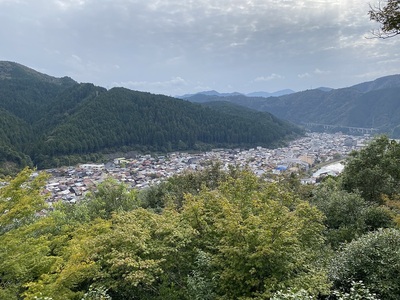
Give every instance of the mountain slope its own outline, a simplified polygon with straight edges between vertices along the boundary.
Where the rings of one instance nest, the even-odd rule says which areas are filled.
[[[86,101],[77,111],[72,114],[62,123],[46,134],[38,145],[37,152],[49,155],[57,155],[93,152],[106,149],[116,149],[124,147],[140,150],[163,151],[200,149],[202,145],[226,146],[244,146],[259,145],[268,147],[284,139],[287,135],[302,133],[299,129],[284,123],[278,124],[273,128],[268,124],[236,116],[213,110],[185,101],[165,96],[133,91],[122,88],[114,88]],[[269,133],[281,130],[279,134],[269,135]]]
[[[247,120],[251,122],[256,122],[265,125],[269,130],[269,134],[275,138],[278,139],[283,136],[289,136],[300,133],[298,127],[292,124],[277,118],[273,115],[267,112],[261,112],[251,109],[226,101],[216,101],[212,102],[206,102],[201,105],[207,106],[213,109],[233,116],[238,118],[242,118]]]
[[[9,62],[0,62],[0,116],[4,122],[0,122],[0,158],[7,162],[11,160],[18,166],[30,163],[40,168],[60,165],[82,156],[113,151],[127,151],[131,150],[150,151],[201,150],[217,147],[253,147],[258,145],[268,147],[280,144],[297,134],[303,133],[298,128],[283,122],[266,123],[261,117],[256,120],[244,116],[234,115],[187,101],[166,96],[134,91],[122,88],[114,88],[110,90],[87,83],[79,84],[68,77],[54,78],[18,64]],[[263,117],[271,119],[270,115],[264,114]]]
[[[0,62],[0,107],[6,110],[29,123],[35,122],[42,114],[46,112],[47,107],[56,100],[57,95],[64,90],[72,86],[77,85],[77,83],[68,77],[60,78],[55,78],[35,71],[19,64],[10,62]]]
[[[375,80],[358,84],[351,87],[352,88],[364,93],[376,90],[380,90],[390,88],[400,87],[400,75],[389,75],[391,76],[387,76],[379,78]]]
[[[400,105],[400,75],[393,75],[376,79],[376,80],[355,85],[347,88],[335,89],[318,89],[308,90],[278,97],[261,98],[238,96],[219,98],[215,96],[197,95],[188,98],[189,101],[202,103],[210,101],[227,101],[257,110],[262,111],[267,111],[280,118],[298,124],[305,124],[309,123],[339,126],[351,127],[374,128],[379,132],[388,134],[394,137],[400,137],[400,119],[398,114]]]

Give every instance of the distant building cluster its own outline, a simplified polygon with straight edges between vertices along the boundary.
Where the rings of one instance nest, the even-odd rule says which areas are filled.
[[[362,148],[370,139],[370,135],[358,136],[351,136],[342,134],[314,133],[308,133],[305,137],[291,142],[286,148],[268,149],[260,147],[245,150],[239,149],[215,149],[208,152],[195,154],[180,152],[176,152],[163,156],[141,155],[129,159],[121,157],[104,164],[83,164],[73,167],[72,166],[47,170],[51,177],[47,183],[45,192],[49,195],[48,202],[66,201],[72,203],[76,202],[89,191],[107,178],[111,177],[131,188],[142,189],[157,184],[169,177],[186,171],[203,169],[211,161],[218,161],[224,169],[228,169],[229,165],[250,168],[256,175],[261,176],[265,174],[277,174],[288,171],[293,172],[309,171],[317,163],[335,161],[348,155],[351,151]],[[325,174],[319,170],[308,178],[301,179],[303,183],[316,183],[317,177]],[[325,172],[334,175],[340,172],[334,169]]]

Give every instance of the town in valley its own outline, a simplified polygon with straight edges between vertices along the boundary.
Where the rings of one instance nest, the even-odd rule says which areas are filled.
[[[125,184],[130,188],[140,190],[157,184],[169,177],[185,172],[199,170],[213,162],[218,162],[225,171],[230,165],[249,168],[258,176],[288,172],[293,172],[302,176],[301,183],[315,184],[321,176],[331,175],[336,177],[344,167],[340,162],[352,151],[362,149],[373,137],[368,134],[357,136],[353,136],[340,133],[322,133],[310,132],[303,137],[293,141],[286,147],[271,149],[260,147],[248,149],[215,149],[211,151],[200,153],[175,152],[164,155],[136,155],[132,158],[118,157],[104,164],[94,164],[90,163],[45,170],[51,175],[45,188],[50,206],[53,202],[62,201],[74,203],[80,200],[86,193],[94,189],[100,183],[110,177],[121,183]],[[313,171],[312,167],[320,165],[322,163],[327,166]]]

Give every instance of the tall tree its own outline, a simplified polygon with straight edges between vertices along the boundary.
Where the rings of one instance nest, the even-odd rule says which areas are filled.
[[[350,285],[351,281],[362,281],[369,290],[379,295],[381,299],[392,300],[399,299],[400,291],[400,282],[399,278],[400,262],[400,231],[397,229],[384,229],[364,235],[348,244],[340,251],[336,255],[332,261],[330,269],[330,275],[335,287],[346,291],[350,291]]]
[[[304,287],[315,295],[326,290],[327,286],[323,272],[313,264],[323,243],[322,233],[323,227],[322,221],[323,217],[319,211],[305,202],[298,200],[293,194],[274,184],[266,184],[259,181],[253,174],[245,173],[238,178],[231,178],[214,191],[203,190],[197,195],[187,195],[183,208],[182,216],[189,222],[198,235],[194,246],[210,256],[211,265],[209,274],[200,274],[206,282],[215,277],[215,293],[223,299],[251,299],[259,297],[262,299],[270,297],[273,292],[283,288],[292,287],[297,289]]]
[[[365,200],[378,203],[383,203],[383,195],[392,196],[400,192],[400,144],[394,140],[390,140],[387,136],[382,136],[375,139],[365,148],[359,151],[351,153],[347,161],[343,174],[343,188],[350,192],[358,191]]]
[[[373,231],[379,228],[393,227],[394,223],[389,209],[384,206],[378,206],[374,203],[369,202],[362,198],[359,194],[350,192],[340,189],[340,184],[332,179],[326,180],[315,189],[313,197],[310,199],[312,204],[316,205],[325,215],[326,235],[327,242],[336,250],[340,245],[350,241],[369,231]]]
[[[22,171],[4,187],[0,189],[0,235],[14,228],[17,228],[30,222],[36,218],[36,214],[46,207],[44,196],[41,193],[44,186],[46,177],[45,173],[42,173],[37,176],[33,176],[33,170],[26,168]]]

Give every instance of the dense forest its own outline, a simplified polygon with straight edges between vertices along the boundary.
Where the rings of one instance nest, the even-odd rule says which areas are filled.
[[[43,187],[46,180],[45,173],[33,174],[32,170],[26,168],[0,189],[0,299],[15,300],[19,299],[54,300],[77,299],[189,299],[268,299],[277,300],[334,299],[397,300],[400,293],[400,172],[400,144],[383,136],[375,139],[364,149],[353,153],[348,157],[344,171],[339,177],[328,177],[318,185],[302,185],[295,175],[287,174],[276,177],[260,178],[245,168],[232,167],[224,172],[216,161],[202,171],[186,173],[172,177],[158,185],[142,191],[131,190],[111,179],[106,180],[76,204],[59,203],[51,210],[47,209]]]
[[[213,101],[221,101],[233,103],[251,108],[260,111],[267,111],[278,117],[300,125],[308,123],[333,125],[345,132],[346,127],[376,128],[377,132],[386,134],[394,138],[400,138],[400,108],[398,104],[400,100],[400,75],[393,75],[382,77],[370,82],[366,82],[345,88],[335,89],[330,89],[320,88],[307,90],[277,97],[247,97],[243,95],[237,95],[221,96],[202,94],[189,95],[186,99],[193,102],[202,103]],[[318,127],[314,126],[313,130],[324,128],[322,126]]]
[[[24,166],[34,166],[40,169],[76,163],[80,161],[94,161],[100,158],[101,154],[119,151],[164,152],[180,150],[203,150],[220,147],[252,147],[256,146],[271,147],[283,144],[289,140],[303,133],[298,127],[278,119],[270,114],[232,108],[227,112],[228,104],[223,107],[209,107],[179,99],[121,88],[106,89],[89,83],[78,83],[67,77],[57,78],[42,74],[21,65],[9,62],[0,62],[0,171],[5,174]]]

